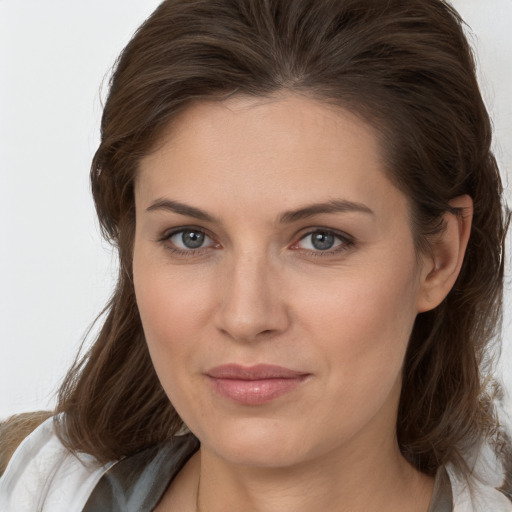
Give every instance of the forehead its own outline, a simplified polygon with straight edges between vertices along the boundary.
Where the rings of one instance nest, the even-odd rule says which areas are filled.
[[[288,157],[298,153],[315,152],[319,153],[332,152],[333,145],[338,146],[347,138],[351,139],[353,145],[356,141],[358,146],[353,146],[353,154],[362,149],[367,154],[371,153],[376,156],[380,153],[378,141],[378,132],[346,109],[301,95],[280,93],[270,97],[251,97],[243,95],[236,96],[224,101],[200,101],[194,102],[176,115],[163,132],[155,149],[145,160],[147,162],[164,155],[165,150],[189,151],[190,154],[198,153],[201,148],[208,149],[214,159],[221,153],[227,157],[231,155],[239,158],[242,151],[250,157],[255,151],[272,152],[274,156]],[[345,147],[346,157],[350,156]]]
[[[200,198],[202,202],[228,201],[232,204],[263,209],[294,207],[300,202],[324,201],[332,197],[341,197],[356,202],[372,200],[373,204],[396,198],[397,190],[387,178],[377,134],[372,127],[345,110],[307,97],[289,94],[265,98],[238,96],[225,101],[203,101],[195,103],[180,113],[167,128],[155,150],[141,161],[136,187],[136,196],[144,201],[163,196],[183,196],[187,199]]]

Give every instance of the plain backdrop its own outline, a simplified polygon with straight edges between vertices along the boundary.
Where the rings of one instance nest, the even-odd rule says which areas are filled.
[[[106,93],[105,79],[118,54],[138,26],[160,2],[153,0],[0,0],[0,382],[0,419],[19,412],[51,408],[55,402],[54,392],[74,357],[86,331],[109,297],[116,273],[116,260],[108,245],[100,238],[88,185],[89,164],[99,141],[98,129],[101,115],[101,99]],[[495,148],[511,205],[512,146],[512,0],[454,0],[454,4],[471,27],[470,39],[477,52],[481,88],[495,125]],[[504,348],[501,366],[507,389],[512,390],[512,336],[510,266],[508,261]]]

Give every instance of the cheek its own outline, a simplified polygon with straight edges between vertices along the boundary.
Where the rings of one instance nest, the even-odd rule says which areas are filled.
[[[354,259],[354,264],[327,279],[321,279],[321,286],[309,284],[307,293],[296,292],[297,297],[308,297],[301,305],[303,311],[315,311],[308,315],[317,328],[329,334],[329,338],[338,338],[339,342],[333,346],[346,354],[366,353],[371,348],[379,353],[394,352],[396,348],[405,350],[416,314],[419,288],[419,275],[414,248],[407,236],[400,244],[402,251],[385,247],[374,251],[370,251],[359,259]]]
[[[416,302],[417,286],[415,282],[414,264],[408,265],[406,261],[403,266],[386,266],[370,268],[363,272],[346,273],[339,281],[333,280],[314,293],[309,292],[308,299],[301,304],[303,326],[323,357],[332,388],[340,390],[335,399],[342,401],[350,411],[360,411],[364,399],[369,412],[379,406],[392,391],[399,379],[408,342],[416,315]]]
[[[150,256],[135,248],[133,269],[135,293],[147,344],[156,370],[165,387],[166,376],[179,374],[180,368],[186,367],[187,360],[191,360],[198,346],[199,338],[198,334],[207,324],[209,313],[209,305],[206,299],[209,295],[209,285],[202,275],[181,272],[179,267],[174,267],[158,261],[153,264]]]
[[[138,307],[149,352],[158,378],[169,399],[187,425],[194,425],[196,416],[200,415],[200,410],[193,413],[189,404],[201,403],[202,397],[198,394],[195,382],[199,382],[198,374],[190,369],[197,369],[197,356],[210,348],[200,343],[200,332],[206,323],[207,309],[206,301],[197,298],[205,296],[204,285],[193,279],[185,282],[172,272],[153,269],[147,266],[136,268],[134,263],[134,281]]]

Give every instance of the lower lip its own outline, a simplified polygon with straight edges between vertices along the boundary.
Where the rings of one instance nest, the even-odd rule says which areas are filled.
[[[260,405],[271,401],[294,390],[305,380],[307,375],[291,378],[276,378],[256,380],[243,380],[209,377],[214,388],[219,394],[240,404],[249,405]]]

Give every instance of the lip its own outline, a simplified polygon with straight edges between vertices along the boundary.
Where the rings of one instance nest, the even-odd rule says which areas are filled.
[[[269,402],[295,390],[310,374],[275,365],[261,364],[250,366],[246,366],[235,364],[227,364],[210,369],[205,373],[215,391],[222,396],[243,405],[259,405]]]

